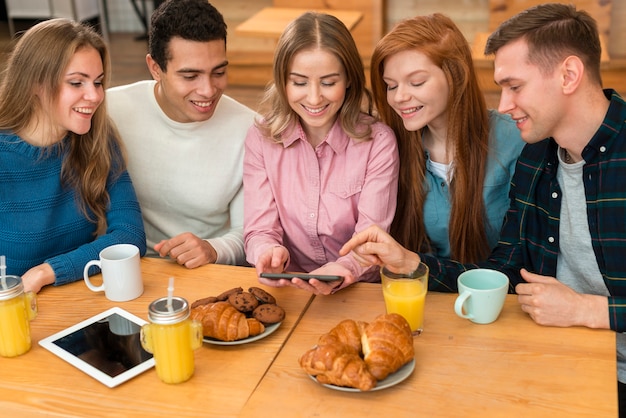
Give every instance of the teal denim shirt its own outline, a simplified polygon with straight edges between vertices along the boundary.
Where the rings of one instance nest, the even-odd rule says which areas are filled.
[[[525,144],[521,138],[514,121],[507,115],[500,114],[494,110],[489,110],[490,133],[489,140],[490,149],[483,191],[487,220],[486,225],[486,231],[489,244],[492,249],[496,246],[504,217],[509,205],[509,184],[514,172],[516,160]],[[449,188],[445,180],[435,175],[430,168],[430,159],[427,154],[426,185],[428,192],[424,207],[424,216],[426,231],[431,243],[433,256],[450,258],[449,226],[450,208],[451,210]]]

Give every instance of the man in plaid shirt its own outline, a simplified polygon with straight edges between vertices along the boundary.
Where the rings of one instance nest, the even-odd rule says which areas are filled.
[[[518,160],[510,191],[511,204],[504,221],[499,243],[487,261],[471,265],[463,265],[454,261],[408,251],[380,229],[373,227],[354,236],[342,249],[342,254],[351,251],[362,264],[380,264],[399,272],[415,269],[420,259],[430,266],[429,289],[440,291],[457,291],[456,279],[462,271],[478,267],[498,269],[508,275],[522,309],[538,324],[559,327],[578,326],[616,330],[620,411],[626,414],[626,313],[626,183],[626,133],[626,103],[615,91],[602,89],[600,73],[600,43],[596,23],[587,13],[570,5],[551,3],[530,8],[505,22],[489,37],[485,54],[495,54],[494,79],[502,88],[499,111],[512,115],[526,144]]]

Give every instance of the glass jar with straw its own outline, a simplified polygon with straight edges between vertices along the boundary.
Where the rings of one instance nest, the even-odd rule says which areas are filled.
[[[0,256],[0,356],[7,357],[15,357],[27,352],[31,349],[30,321],[36,317],[37,311],[36,298],[33,292],[24,292],[23,284],[21,277],[12,275],[6,275],[6,262],[5,256]]]
[[[163,382],[172,384],[186,381],[194,374],[194,358],[193,351],[201,346],[203,340],[201,323],[190,319],[190,307],[187,301],[181,297],[173,296],[173,278],[170,278],[167,297],[160,298],[150,303],[148,315],[150,323],[143,326],[141,332],[141,342],[144,349],[154,354],[156,373]]]

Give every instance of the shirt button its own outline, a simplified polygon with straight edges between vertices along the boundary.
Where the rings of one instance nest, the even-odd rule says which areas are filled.
[[[605,152],[606,151],[606,147],[605,146],[601,146],[600,149],[601,152]]]
[[[558,197],[558,193],[557,192],[553,192],[552,194],[552,198],[556,198]]]
[[[551,243],[554,243],[555,240],[554,237],[548,237],[548,241]]]
[[[310,218],[314,218],[315,217],[315,213],[310,213],[309,217],[310,215]]]

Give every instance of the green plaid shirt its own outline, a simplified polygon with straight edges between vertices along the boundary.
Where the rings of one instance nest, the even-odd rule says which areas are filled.
[[[478,267],[493,268],[504,272],[510,277],[512,293],[514,285],[522,281],[519,270],[523,267],[531,272],[548,276],[556,276],[559,247],[559,226],[561,203],[561,190],[557,181],[558,147],[554,140],[550,138],[535,144],[526,145],[518,160],[510,191],[511,205],[505,217],[498,244],[487,261],[479,264],[463,265],[453,261],[420,254],[431,270],[429,289],[440,291],[457,291],[456,277],[463,271]],[[583,150],[582,157],[586,162],[583,171],[589,226],[593,249],[605,283],[610,293],[609,308],[611,328],[619,332],[626,332],[626,103],[614,90],[605,90],[605,94],[611,100],[609,109],[601,126]]]

